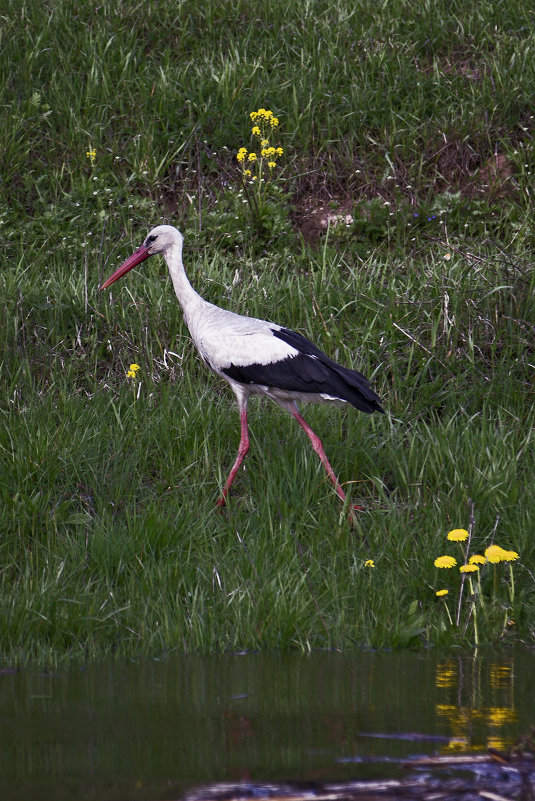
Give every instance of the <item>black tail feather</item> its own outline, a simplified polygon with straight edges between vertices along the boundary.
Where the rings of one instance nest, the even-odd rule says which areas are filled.
[[[357,371],[352,370],[336,363],[332,363],[328,366],[343,380],[345,387],[345,392],[342,398],[360,410],[367,413],[371,413],[375,412],[384,413],[380,399],[371,388],[370,383],[366,377]]]

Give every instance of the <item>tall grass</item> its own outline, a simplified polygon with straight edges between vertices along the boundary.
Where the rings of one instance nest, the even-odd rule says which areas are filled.
[[[506,597],[497,590],[482,639],[533,642],[534,396],[535,281],[530,257],[533,244],[533,14],[526,3],[318,3],[109,2],[93,5],[10,2],[1,23],[0,224],[5,252],[0,284],[5,323],[0,329],[0,571],[0,649],[3,660],[266,647],[402,646],[455,641],[433,594],[442,581],[432,565],[448,529],[467,524],[473,503],[476,536],[489,545],[492,536],[520,553],[511,626],[502,631]],[[206,298],[228,308],[281,322],[309,335],[331,355],[370,376],[389,413],[382,418],[312,407],[303,413],[319,434],[352,502],[366,507],[352,527],[305,438],[290,417],[263,402],[251,403],[252,449],[222,516],[213,509],[239,441],[238,416],[230,390],[203,368],[195,354],[162,263],[155,259],[104,294],[97,286],[159,220],[178,224],[186,235],[185,263],[193,283]],[[286,165],[271,195],[272,216],[264,240],[255,235],[233,155],[249,134],[248,113],[261,105],[275,109]],[[300,235],[307,212],[350,210],[353,221],[309,242]],[[135,382],[125,376],[132,361],[141,367]]]

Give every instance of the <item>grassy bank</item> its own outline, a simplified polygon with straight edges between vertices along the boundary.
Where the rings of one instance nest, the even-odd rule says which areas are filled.
[[[432,566],[437,555],[455,552],[444,536],[451,527],[471,528],[473,553],[495,542],[518,553],[512,590],[509,564],[483,566],[477,618],[479,639],[533,642],[534,400],[535,279],[532,266],[535,85],[533,15],[527,4],[433,3],[283,3],[110,2],[94,6],[12,2],[1,27],[0,222],[4,255],[0,286],[5,323],[0,330],[0,570],[0,649],[3,662],[191,650],[296,647],[399,646],[474,642],[473,613],[466,584],[459,627],[451,625],[437,590],[449,588],[449,612],[455,617],[461,575]],[[232,393],[196,357],[162,263],[154,259],[105,294],[96,288],[157,222],[177,224],[186,235],[185,263],[193,284],[206,298],[228,308],[280,322],[307,334],[333,357],[368,374],[388,410],[384,417],[310,407],[303,412],[320,436],[352,502],[366,507],[352,527],[305,438],[288,414],[261,402],[251,403],[252,448],[223,515],[214,513],[215,501],[234,457],[240,435]],[[260,221],[234,155],[242,145],[251,147],[249,112],[263,105],[278,115],[277,142],[285,152],[266,192]],[[125,376],[132,361],[141,366],[135,382]]]

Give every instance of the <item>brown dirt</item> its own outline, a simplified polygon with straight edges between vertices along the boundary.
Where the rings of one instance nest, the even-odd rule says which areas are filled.
[[[311,196],[303,198],[293,216],[293,222],[307,242],[316,242],[327,230],[329,226],[334,227],[349,225],[354,221],[353,214],[353,201],[345,196],[340,198],[331,194],[327,196]]]
[[[396,200],[393,188],[403,186],[407,203],[417,205],[418,197],[408,183],[408,171],[405,164],[397,164],[394,179],[389,186],[369,178],[367,182],[348,179],[347,184],[339,177],[337,186],[301,186],[294,197],[292,220],[296,228],[307,242],[314,243],[326,232],[328,227],[351,224],[356,206],[360,201],[378,198],[392,202]],[[430,178],[426,191],[432,189],[437,195],[447,191],[456,192],[460,191],[462,196],[468,198],[486,198],[490,201],[513,196],[516,192],[513,165],[504,154],[496,153],[485,159],[466,142],[448,138],[441,147],[430,153],[426,161],[426,170]]]

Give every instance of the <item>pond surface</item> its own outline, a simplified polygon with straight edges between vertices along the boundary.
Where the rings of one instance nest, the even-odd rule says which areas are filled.
[[[48,799],[151,800],[181,798],[194,788],[220,782],[342,781],[403,776],[399,759],[418,754],[442,754],[508,748],[535,723],[535,653],[526,651],[479,654],[383,653],[291,653],[169,657],[161,661],[112,662],[48,674],[30,670],[0,674],[0,796],[5,801],[33,798]]]

